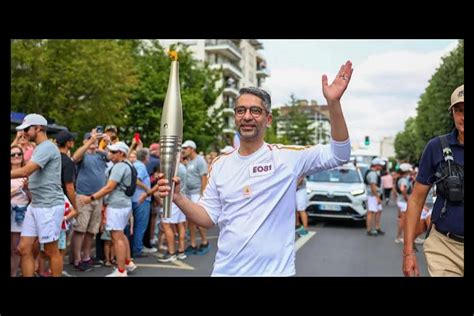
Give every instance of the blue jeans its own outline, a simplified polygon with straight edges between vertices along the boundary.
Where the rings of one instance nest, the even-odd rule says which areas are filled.
[[[132,256],[136,254],[141,254],[143,247],[143,237],[147,228],[150,216],[150,201],[145,201],[141,204],[134,202],[132,202],[132,207],[134,219],[134,230],[132,252]]]

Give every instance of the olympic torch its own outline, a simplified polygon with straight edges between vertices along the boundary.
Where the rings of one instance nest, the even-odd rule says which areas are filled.
[[[163,213],[165,218],[169,218],[171,214],[171,207],[175,186],[172,178],[176,176],[179,167],[183,129],[183,119],[179,80],[179,68],[177,51],[170,51],[169,55],[172,60],[167,93],[165,99],[161,120],[160,133],[160,172],[164,174],[164,178],[168,180],[171,187],[171,191],[169,195],[163,199]]]

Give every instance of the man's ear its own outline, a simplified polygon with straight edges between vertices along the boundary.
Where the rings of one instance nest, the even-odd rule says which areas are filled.
[[[272,123],[273,117],[271,113],[268,115],[268,121],[266,125],[267,128],[270,128]]]

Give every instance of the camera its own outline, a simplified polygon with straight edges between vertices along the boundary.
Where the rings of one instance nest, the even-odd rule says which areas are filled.
[[[98,134],[102,134],[104,132],[103,127],[104,126],[96,126],[96,133]]]

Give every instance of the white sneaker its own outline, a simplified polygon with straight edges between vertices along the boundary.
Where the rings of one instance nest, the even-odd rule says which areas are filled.
[[[162,258],[158,258],[158,261],[161,262],[173,262],[177,260],[177,255],[175,254],[172,255],[168,253]]]
[[[147,253],[154,253],[158,251],[158,249],[154,247],[150,248],[144,247],[143,248],[142,252]]]
[[[126,271],[130,272],[134,271],[137,267],[137,265],[132,261],[131,260],[127,266],[126,264]]]
[[[163,245],[162,244],[159,248],[159,250],[166,251],[168,250],[168,247]]]
[[[68,272],[63,270],[62,272],[62,276],[65,277],[76,277],[76,275],[72,275],[68,273]]]
[[[420,237],[416,238],[414,242],[417,244],[423,244],[425,240],[426,239],[418,238]]]
[[[187,258],[187,256],[184,252],[184,251],[182,252],[178,252],[177,258],[180,260],[183,260]]]
[[[395,243],[404,243],[404,239],[402,238],[397,238],[393,241],[395,241]]]
[[[106,275],[106,277],[125,277],[129,276],[127,274],[127,270],[125,270],[125,271],[121,273],[118,269],[114,269],[114,271],[110,274]]]

